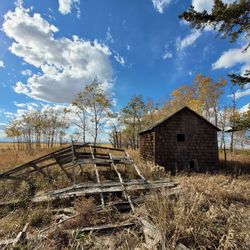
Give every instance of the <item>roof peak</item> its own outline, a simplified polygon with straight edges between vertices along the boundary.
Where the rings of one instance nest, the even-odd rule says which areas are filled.
[[[166,121],[170,118],[175,115],[181,111],[185,109],[187,109],[194,113],[194,114],[198,116],[204,120],[210,125],[216,128],[218,130],[216,131],[221,131],[220,129],[206,119],[202,116],[189,107],[187,106],[182,106],[182,107],[178,109],[174,112],[162,119],[158,121],[157,122],[146,129],[143,130],[138,133],[141,134],[151,131],[156,127],[162,123]]]

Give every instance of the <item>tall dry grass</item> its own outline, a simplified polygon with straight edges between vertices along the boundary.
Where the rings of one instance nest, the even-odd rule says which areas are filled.
[[[163,189],[145,194],[145,203],[136,209],[136,212],[130,215],[148,220],[160,233],[161,239],[158,245],[158,249],[174,249],[180,242],[191,249],[218,249],[222,250],[237,249],[250,249],[250,191],[249,175],[241,175],[236,178],[232,175],[222,174],[184,174],[173,177],[167,175],[164,169],[151,163],[141,162],[137,151],[130,150],[129,153],[145,176],[150,179],[159,179],[165,177],[171,178],[180,183],[183,192],[177,197],[169,198]],[[10,189],[10,184],[2,185],[0,191],[0,201],[4,200],[8,197],[23,198],[23,207],[6,209],[0,208],[0,239],[15,237],[27,221],[31,223],[29,231],[34,234],[56,222],[51,211],[52,207],[46,206],[33,207],[28,202],[30,195],[34,195],[30,186],[23,182],[18,184],[13,184]],[[104,245],[104,249],[147,249],[142,235],[136,230],[130,230],[117,232],[113,235],[101,236],[94,234],[81,234],[77,233],[67,236],[61,231],[52,231],[48,238],[42,241],[35,241],[26,246],[26,249],[99,249]],[[74,208],[80,215],[80,219],[69,221],[67,228],[78,228],[92,224],[118,222],[121,215],[116,212],[97,214],[94,210],[96,200],[81,198],[74,203]],[[0,150],[1,161],[0,168],[5,166],[10,167],[34,158],[46,152],[36,152],[32,155],[22,152]],[[49,186],[45,179],[40,175],[33,179],[36,191],[42,192],[52,188],[68,185],[67,180],[60,174],[55,172],[53,186]],[[128,176],[134,176],[131,172]],[[244,159],[248,156],[244,155]]]
[[[250,229],[249,227],[250,223],[250,193],[249,195],[250,185],[249,180],[245,178],[234,180],[229,180],[228,177],[221,175],[212,176],[204,175],[198,175],[186,176],[185,175],[176,177],[182,187],[182,192],[177,199],[171,199],[164,195],[164,191],[160,192],[156,192],[147,197],[144,205],[137,212],[139,217],[147,220],[154,225],[161,235],[161,240],[160,245],[168,249],[174,249],[180,242],[191,249],[249,249],[250,245],[249,237]]]

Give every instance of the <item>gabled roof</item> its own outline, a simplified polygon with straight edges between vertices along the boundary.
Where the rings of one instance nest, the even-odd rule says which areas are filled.
[[[211,126],[215,128],[216,129],[218,130],[216,131],[221,131],[220,129],[207,120],[196,112],[189,108],[190,107],[185,106],[181,108],[175,112],[164,118],[160,120],[148,128],[144,130],[143,130],[138,134],[141,134],[152,131],[154,128],[166,121],[170,118],[183,110],[188,110],[190,111],[197,116],[206,122]]]

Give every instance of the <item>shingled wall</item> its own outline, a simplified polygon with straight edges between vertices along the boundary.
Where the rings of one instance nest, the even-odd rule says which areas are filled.
[[[183,109],[168,119],[157,126],[150,132],[145,132],[140,135],[140,142],[141,146],[140,153],[142,158],[146,160],[153,160],[157,164],[164,167],[168,170],[172,171],[191,170],[202,171],[202,172],[216,168],[218,165],[218,155],[217,132],[217,128],[208,123],[207,121],[200,117],[192,111],[188,109]],[[183,142],[177,141],[177,134],[181,134],[185,136],[185,141]],[[155,136],[152,136],[153,132]]]
[[[154,163],[155,161],[155,134],[152,130],[152,132],[150,132],[140,135],[140,145],[139,149],[140,151],[140,155],[144,160],[149,161]]]

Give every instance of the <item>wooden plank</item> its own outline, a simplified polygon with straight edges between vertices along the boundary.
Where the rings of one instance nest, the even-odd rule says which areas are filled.
[[[128,191],[133,191],[146,190],[162,188],[168,188],[175,187],[175,184],[167,182],[161,182],[157,181],[148,183],[135,182],[125,183],[123,185],[120,183],[104,183],[100,184],[96,183],[96,186],[74,189],[74,187],[70,190],[62,192],[58,192],[51,193],[47,195],[33,198],[31,201],[35,203],[40,202],[49,201],[57,199],[65,199],[65,198],[81,196],[86,195],[100,194],[107,193],[119,192]]]
[[[60,189],[55,191],[49,192],[49,194],[57,194],[69,191],[87,188],[93,188],[101,186],[105,188],[105,187],[116,186],[120,186],[120,182],[105,181],[107,182],[102,182],[102,185],[98,184],[100,183],[90,182],[80,183],[72,186]],[[166,178],[161,180],[152,181],[153,185],[155,183],[163,183],[163,184],[167,183],[171,185],[171,187],[173,187],[177,186],[178,183],[176,182],[171,181],[171,180]],[[128,182],[123,183],[126,185],[139,184],[145,184],[149,183],[141,179],[133,179],[131,180]]]
[[[100,146],[96,145],[97,146],[91,146],[94,148],[98,148],[106,150],[105,149],[116,151],[123,152],[125,152],[125,150],[123,149],[113,148],[104,146]]]
[[[142,226],[142,228],[144,235],[145,241],[148,249],[157,249],[157,246],[159,242],[160,242],[162,237],[160,233],[156,228],[156,227],[146,220],[144,219],[140,219],[140,222]],[[165,249],[164,247],[163,249]]]
[[[123,187],[124,187],[125,191],[123,192],[126,199],[128,200],[132,210],[133,212],[135,208],[134,207],[133,203],[132,203],[130,195],[126,192],[126,188],[125,188],[123,179],[120,172],[118,170],[115,164],[113,163],[111,163],[112,167],[114,168],[116,173],[118,176],[119,180]],[[109,156],[112,161],[112,156],[110,152],[109,155]]]
[[[132,164],[135,170],[141,179],[146,180],[144,181],[148,181],[146,179],[142,174],[138,168],[135,163],[133,164]],[[127,151],[125,153],[128,158],[131,159]]]
[[[18,174],[16,175],[17,177],[25,175],[25,176],[32,173],[36,172],[37,170],[33,168],[33,169],[27,171],[23,173]],[[44,169],[52,166],[57,165],[57,162],[53,162],[51,163],[50,163],[44,166],[39,166],[40,169]],[[32,167],[31,165],[30,167]]]
[[[26,180],[28,179],[18,176],[14,176],[6,175],[8,176],[4,176],[0,177],[0,179],[12,180],[21,181]]]
[[[75,154],[74,149],[75,151],[73,142],[72,140],[71,150],[72,152],[72,164],[73,162],[72,174],[73,184],[75,184],[76,177],[75,168],[76,165],[75,160]]]
[[[26,232],[28,228],[29,224],[30,223],[26,223],[24,227],[21,232],[19,232],[17,236],[14,240],[12,244],[13,248],[14,247],[19,243],[23,242],[25,240],[26,236]]]
[[[96,176],[97,180],[97,183],[100,184],[100,179],[98,170],[96,164],[93,164],[94,166]],[[103,208],[105,204],[104,202],[104,198],[103,193],[100,193],[101,203],[101,204]],[[92,157],[93,161],[95,158],[93,151],[91,146],[89,147]]]
[[[38,158],[31,161],[27,162],[24,164],[19,165],[11,169],[4,172],[0,173],[0,179],[5,176],[10,174],[15,173],[19,171],[23,170],[30,167],[30,163],[31,164],[35,161],[36,164],[42,161],[44,161],[49,159],[53,156],[51,155],[54,153],[57,153],[68,148],[67,146],[67,148],[63,148],[53,152],[53,153],[51,153],[44,155]]]
[[[46,173],[43,169],[38,167],[35,163],[34,164],[33,162],[31,166],[37,171],[49,179],[53,179],[49,176],[50,175]]]
[[[94,226],[90,227],[86,227],[79,229],[77,229],[77,232],[82,232],[80,233],[89,232],[97,232],[111,230],[122,228],[126,228],[131,227],[136,225],[136,223],[134,222],[125,222],[127,223],[117,224],[109,224]],[[64,230],[64,232],[71,234],[76,231],[74,230]]]
[[[176,246],[175,250],[190,250],[190,249],[186,247],[186,246],[181,243],[180,243]]]
[[[63,168],[63,166],[58,160],[56,155],[54,155],[54,158],[61,169],[67,177],[69,179],[72,181],[73,181],[70,174]]]

